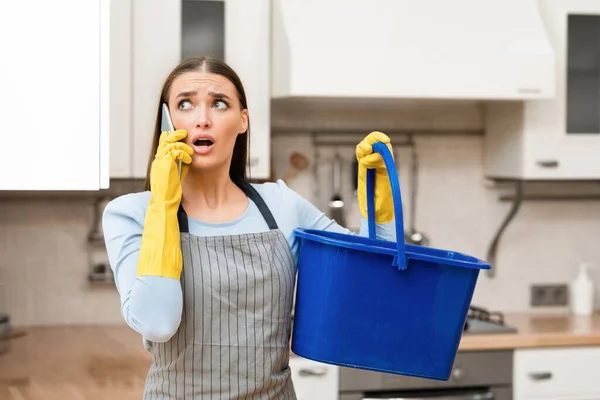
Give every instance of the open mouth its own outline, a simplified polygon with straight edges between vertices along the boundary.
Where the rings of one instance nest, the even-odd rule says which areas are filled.
[[[199,139],[194,142],[195,147],[196,146],[201,147],[209,147],[213,145],[213,143],[211,140],[207,139]]]

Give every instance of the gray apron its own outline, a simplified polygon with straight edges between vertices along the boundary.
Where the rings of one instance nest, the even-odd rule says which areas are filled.
[[[181,279],[184,300],[182,318],[177,332],[168,342],[152,344],[152,362],[145,385],[144,400],[207,399],[296,399],[289,366],[289,347],[293,290],[295,281],[296,267],[287,241],[262,198],[248,182],[235,182],[258,207],[271,230],[263,233],[204,237],[189,234],[187,215],[181,206],[178,213],[183,259],[183,269]]]

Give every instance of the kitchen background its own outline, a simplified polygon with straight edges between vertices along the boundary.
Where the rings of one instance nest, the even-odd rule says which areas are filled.
[[[327,213],[327,200],[333,195],[331,164],[335,148],[343,159],[342,180],[349,229],[357,227],[359,218],[356,198],[353,192],[351,171],[355,144],[368,132],[378,129],[390,133],[395,147],[403,195],[405,226],[410,223],[410,148],[400,146],[406,141],[406,135],[398,131],[412,132],[418,156],[418,187],[416,227],[430,238],[430,246],[459,251],[485,259],[491,241],[511,207],[511,202],[500,201],[500,196],[513,193],[511,184],[493,183],[483,178],[482,161],[484,111],[479,103],[468,103],[457,105],[421,106],[410,105],[404,112],[380,110],[376,112],[339,111],[321,115],[313,110],[282,110],[273,116],[274,133],[272,140],[273,169],[276,178],[282,177],[291,167],[289,159],[292,152],[300,152],[308,157],[310,165],[286,183]],[[7,192],[0,195],[0,285],[0,309],[8,313],[16,326],[33,325],[122,323],[118,294],[111,283],[89,284],[90,255],[102,261],[102,247],[88,244],[88,234],[93,230],[95,202],[91,196],[60,194],[17,197]],[[506,312],[525,311],[556,311],[556,307],[534,307],[530,306],[532,284],[568,283],[575,278],[580,262],[600,262],[598,250],[600,199],[578,201],[526,200],[500,240],[496,262],[496,276],[491,280],[484,272],[480,275],[473,302],[487,308]],[[566,182],[532,185],[533,189],[548,193],[593,192],[600,188],[597,183]],[[142,190],[140,181],[116,181],[117,191]],[[593,268],[590,272],[598,284],[600,276]],[[315,139],[322,141],[327,138],[327,145],[314,144]],[[315,184],[315,163],[319,181]]]
[[[491,262],[493,273],[481,272],[461,336],[448,381],[437,381],[327,365],[290,352],[290,369],[299,400],[363,400],[367,398],[417,398],[471,400],[599,399],[600,361],[600,297],[583,281],[571,286],[585,264],[597,294],[600,289],[600,8],[599,0],[366,0],[117,0],[90,2],[58,0],[37,2],[34,14],[30,2],[0,2],[0,46],[4,58],[20,61],[0,64],[0,109],[0,337],[0,400],[141,399],[152,354],[144,349],[140,335],[125,324],[104,246],[101,218],[106,203],[118,195],[142,190],[160,88],[168,72],[185,57],[206,53],[226,60],[240,75],[248,97],[251,119],[250,175],[258,181],[281,179],[325,213],[335,192],[334,161],[339,158],[346,227],[357,231],[360,219],[353,180],[355,144],[375,129],[391,136],[402,190],[405,232],[413,227],[429,239],[428,246],[461,252]],[[29,102],[14,101],[25,93],[36,92],[52,93],[52,103],[36,102],[34,119]],[[34,121],[44,136],[22,134],[22,121]],[[69,124],[53,105],[68,105]],[[52,58],[39,72],[39,57]]]

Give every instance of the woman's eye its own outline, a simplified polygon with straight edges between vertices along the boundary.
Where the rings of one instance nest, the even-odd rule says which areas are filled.
[[[216,100],[215,103],[214,102],[216,108],[223,109],[227,108],[228,106],[226,102],[222,100]]]
[[[179,102],[178,107],[181,110],[186,110],[190,108],[191,108],[191,102],[188,100],[181,100],[183,101]]]

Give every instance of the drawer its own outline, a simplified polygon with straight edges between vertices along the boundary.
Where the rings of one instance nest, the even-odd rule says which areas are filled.
[[[292,379],[298,400],[338,400],[339,378],[339,368],[336,366],[317,362],[296,356],[292,356],[289,363],[291,370]]]
[[[513,384],[515,400],[544,399],[567,399],[596,400],[600,399],[600,347],[574,347],[570,348],[520,349],[514,351],[514,377]]]

